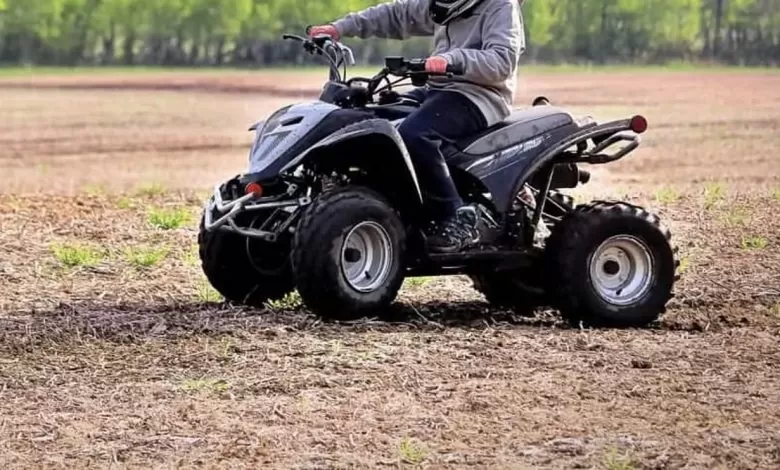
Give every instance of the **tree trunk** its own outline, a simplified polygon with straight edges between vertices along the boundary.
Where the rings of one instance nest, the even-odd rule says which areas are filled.
[[[224,61],[225,53],[226,39],[224,36],[220,36],[216,43],[215,50],[215,61],[216,65],[223,65]]]
[[[115,26],[113,22],[110,22],[108,35],[103,38],[103,51],[102,64],[107,65],[114,63],[115,49],[115,39],[116,35],[115,30]]]
[[[123,63],[126,65],[133,65],[135,61],[135,48],[136,36],[134,31],[129,31],[126,36],[124,40],[123,47]]]
[[[722,23],[724,11],[724,0],[716,0],[716,5],[714,23],[713,56],[718,57],[720,53],[720,44]]]

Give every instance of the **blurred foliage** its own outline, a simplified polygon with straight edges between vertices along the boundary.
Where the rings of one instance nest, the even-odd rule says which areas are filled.
[[[301,62],[303,58],[297,45],[280,42],[281,32],[302,32],[305,25],[327,22],[379,2],[375,0],[0,0],[0,62],[15,64],[116,64],[217,65],[228,63],[288,64]],[[612,62],[659,63],[670,60],[712,60],[734,64],[780,64],[780,0],[527,0],[523,6],[528,38],[527,61],[608,63]],[[351,41],[361,61],[376,62],[386,54],[425,55],[430,47],[430,38],[415,39],[402,43],[385,40]]]

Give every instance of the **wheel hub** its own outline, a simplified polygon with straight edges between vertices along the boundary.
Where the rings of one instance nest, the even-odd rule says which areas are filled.
[[[357,291],[365,293],[374,291],[383,284],[389,275],[392,265],[392,245],[387,231],[378,223],[371,221],[366,221],[358,224],[351,229],[344,239],[341,256],[342,271],[345,279],[350,286]]]
[[[605,240],[595,251],[591,259],[589,271],[592,285],[595,291],[601,298],[614,305],[628,305],[643,297],[652,287],[654,280],[654,261],[646,244],[641,240],[632,236],[618,235]]]

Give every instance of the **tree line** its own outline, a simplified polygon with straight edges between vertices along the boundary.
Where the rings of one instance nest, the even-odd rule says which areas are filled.
[[[382,1],[378,0],[0,0],[0,64],[80,65],[269,65],[301,63],[305,60],[298,45],[280,40],[282,32],[302,33],[304,25],[323,23]],[[761,65],[780,65],[780,0],[527,0],[523,6],[528,46],[525,60],[546,63],[577,62],[602,63],[662,63],[666,61],[715,61],[728,64]],[[430,39],[416,38],[405,42],[383,40],[351,41],[361,62],[377,62],[387,55],[425,56],[429,50]]]

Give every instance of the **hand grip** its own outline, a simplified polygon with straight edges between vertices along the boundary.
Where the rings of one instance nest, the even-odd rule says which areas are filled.
[[[463,75],[465,72],[464,66],[452,64],[447,66],[447,72],[448,74],[457,75]]]

